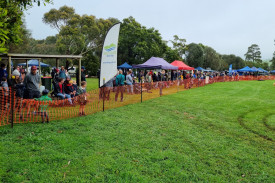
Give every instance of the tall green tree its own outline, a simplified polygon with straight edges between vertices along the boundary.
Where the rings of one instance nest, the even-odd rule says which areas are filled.
[[[12,43],[17,44],[18,44],[23,41],[22,40],[20,36],[23,34],[21,34],[21,30],[23,11],[27,8],[32,7],[36,2],[38,6],[42,3],[46,4],[52,1],[48,0],[1,0],[0,3],[0,53],[6,53],[8,50],[8,45]]]
[[[274,71],[275,67],[275,51],[274,51],[272,59],[270,60],[271,64],[270,66],[272,70],[273,69]]]
[[[270,66],[273,71],[275,68],[275,50],[273,53],[273,56],[271,60],[270,59],[271,65]],[[274,41],[274,46],[275,44],[275,39]]]
[[[180,57],[181,60],[184,59],[185,53],[187,49],[186,43],[186,39],[179,38],[177,35],[174,35],[174,40],[169,41],[172,43],[173,47],[173,49],[177,52]]]
[[[208,67],[214,70],[220,70],[221,68],[222,61],[220,56],[213,48],[206,46],[204,46],[204,58],[203,56],[204,60],[203,65],[204,68],[208,68]]]
[[[161,36],[159,32],[153,28],[147,28],[136,21],[133,17],[129,17],[124,19],[121,25],[119,41],[118,54],[119,52],[118,58],[119,64],[126,61],[130,64],[138,64],[142,63],[147,60],[152,56],[159,57],[164,57],[168,47],[164,41],[163,41]]]
[[[88,65],[88,63],[92,62],[98,62],[99,58],[95,58],[101,56],[101,51],[103,44],[104,38],[108,29],[115,23],[119,21],[115,18],[103,19],[98,19],[92,15],[83,15],[81,16],[75,13],[74,9],[72,7],[64,6],[58,9],[60,10],[52,9],[47,13],[45,13],[43,19],[44,23],[49,24],[53,28],[58,30],[56,45],[59,53],[64,54],[80,54],[84,56],[83,61],[88,70],[94,74],[94,68],[90,65],[99,65],[97,64],[92,64]],[[72,60],[67,60],[65,66],[67,69],[71,63],[72,65]],[[89,57],[89,61],[85,60]]]
[[[232,64],[232,67],[235,69],[240,69],[244,67],[245,65],[245,64],[244,60],[240,57],[237,56],[233,54],[229,54],[231,55],[223,55],[221,56],[224,61],[229,65]]]
[[[248,46],[248,50],[246,54],[245,55],[245,59],[246,61],[250,61],[260,63],[262,62],[261,57],[261,52],[259,46],[256,44],[252,44],[249,48]]]
[[[163,58],[167,61],[171,63],[172,62],[176,60],[183,60],[183,58],[179,55],[178,51],[175,51],[177,50],[171,48],[167,46],[167,48],[165,54],[164,53]]]
[[[192,43],[188,45],[188,48],[185,55],[186,55],[186,60],[188,64],[189,65],[193,67],[200,67],[198,66],[202,67],[204,62],[204,54],[202,46],[199,46],[201,45],[194,43]]]

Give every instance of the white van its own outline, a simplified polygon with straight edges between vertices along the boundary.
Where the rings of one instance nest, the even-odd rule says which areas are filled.
[[[75,75],[76,73],[76,67],[71,67],[73,68],[69,67],[68,73],[71,75]]]

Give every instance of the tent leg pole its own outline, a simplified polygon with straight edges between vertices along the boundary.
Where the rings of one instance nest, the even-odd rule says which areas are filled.
[[[142,76],[140,74],[140,78],[141,90],[141,104],[142,102]]]

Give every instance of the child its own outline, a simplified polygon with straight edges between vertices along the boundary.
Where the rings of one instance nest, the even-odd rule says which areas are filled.
[[[78,97],[80,106],[79,111],[79,116],[83,116],[81,115],[85,116],[84,108],[87,102],[86,86],[86,82],[84,80],[83,82],[82,80],[81,85],[77,90],[77,94],[79,95]]]
[[[77,84],[75,80],[72,80],[73,84],[72,82],[73,91],[76,97],[77,95]]]
[[[48,96],[49,90],[45,89],[42,92],[42,96],[39,98],[34,99],[37,101],[40,101],[39,111],[41,112],[37,112],[41,115],[42,121],[43,124],[45,122],[45,118],[46,118],[46,122],[49,123],[49,117],[47,113],[47,109],[48,109],[49,102],[52,102],[52,99],[49,97]]]
[[[3,99],[4,99],[1,103],[0,101],[0,106],[2,102],[2,105],[5,110],[4,111],[5,115],[9,114],[8,113],[8,110],[10,105],[9,100],[10,100],[9,95],[9,89],[7,81],[7,78],[6,77],[2,77],[1,79],[0,92],[1,92],[0,95],[1,99]],[[3,96],[3,98],[2,98],[1,93]]]
[[[7,78],[3,77],[1,79],[1,85],[4,90],[4,95],[7,96],[9,95],[9,89],[8,85]]]

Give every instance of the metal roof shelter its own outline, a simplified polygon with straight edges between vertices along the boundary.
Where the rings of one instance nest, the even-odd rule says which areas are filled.
[[[82,55],[51,55],[33,54],[21,54],[13,53],[10,53],[1,55],[0,56],[3,59],[7,59],[8,61],[8,77],[11,78],[11,65],[12,59],[17,60],[26,60],[26,66],[28,67],[27,61],[31,59],[37,59],[39,62],[39,74],[41,74],[41,68],[40,63],[41,59],[56,59],[56,66],[58,69],[59,65],[59,59],[78,59],[79,61],[79,73],[81,73],[81,63]],[[79,74],[79,81],[82,81],[81,80],[81,74]],[[79,82],[80,85],[81,82]]]

